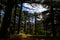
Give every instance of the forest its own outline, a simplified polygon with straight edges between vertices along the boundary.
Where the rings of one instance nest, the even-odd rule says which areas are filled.
[[[59,40],[60,38],[59,39],[60,35],[60,13],[59,15],[60,11],[60,1],[58,0],[0,0],[0,40]]]

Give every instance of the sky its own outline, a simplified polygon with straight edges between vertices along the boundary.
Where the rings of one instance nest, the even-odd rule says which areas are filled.
[[[3,18],[4,15],[4,11],[2,10],[0,10],[0,16],[1,14]]]
[[[37,4],[33,3],[31,4],[27,3],[23,3],[22,11],[28,11],[30,13],[36,13],[34,12],[39,13],[41,13],[48,10],[48,9],[43,7],[41,4]],[[4,13],[3,9],[2,11],[1,9],[1,14],[0,15],[3,15]],[[19,4],[19,6],[20,6],[20,5]]]
[[[40,4],[32,3],[34,4],[24,3],[23,4],[22,11],[28,11],[30,13],[36,13],[34,12],[39,13],[41,13],[48,10],[49,9],[45,8]]]

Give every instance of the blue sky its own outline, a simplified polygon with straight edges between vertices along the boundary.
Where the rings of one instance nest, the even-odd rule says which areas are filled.
[[[1,12],[0,15],[2,15],[2,18],[4,16],[4,12],[5,11],[1,10],[0,11]]]
[[[24,3],[23,4],[22,11],[28,11],[30,13],[36,13],[34,12],[39,13],[41,13],[48,10],[49,9],[45,8],[40,4],[32,3],[34,4]]]
[[[43,6],[41,4],[35,4],[34,2],[33,4],[29,4],[29,3],[23,3],[22,11],[28,11],[29,13],[34,13],[35,11],[36,13],[41,13],[48,10],[47,8],[43,8]],[[3,10],[1,10],[1,14],[0,15],[3,15],[4,14],[4,11]],[[20,5],[19,5],[20,6]],[[32,6],[31,5],[32,5]],[[33,7],[32,7],[33,6]]]

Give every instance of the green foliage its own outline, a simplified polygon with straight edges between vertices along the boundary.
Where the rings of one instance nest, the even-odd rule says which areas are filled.
[[[30,22],[30,18],[32,17],[32,19],[35,17],[36,19],[39,14],[38,13],[30,14],[32,13],[28,14],[30,13],[23,11],[21,13],[21,18],[20,22],[21,20],[20,24],[19,28],[20,27],[19,31],[20,30],[19,32],[24,34],[28,34],[35,35],[42,35],[46,36],[47,34],[45,33],[49,33],[48,32],[52,34],[52,26],[51,24],[50,26],[48,21],[51,21],[49,20],[50,16],[49,15],[51,14],[47,15],[45,15],[45,17],[43,12],[44,20],[39,20],[40,21],[36,20],[36,22],[37,23],[34,23]],[[14,10],[16,10],[16,15],[15,16],[19,17],[19,16],[20,11],[18,7],[17,10],[13,8],[10,10],[12,10],[11,14],[12,12],[11,18],[10,22],[11,20],[10,25],[9,29],[11,26],[14,30],[15,31],[19,30],[18,29],[18,20],[19,20],[18,18],[17,21],[16,20],[15,23],[14,25],[14,19],[15,21],[16,19],[15,17],[14,16],[15,12],[14,14]],[[54,12],[56,19],[56,25],[55,26],[57,34],[59,34],[60,36],[59,32],[60,34],[59,30],[60,32],[60,12],[57,10],[55,11]],[[46,0],[44,4],[48,5],[50,8],[51,6],[52,5],[54,9],[55,8],[57,8],[55,9],[60,8],[59,4],[60,6],[60,2],[53,2],[53,4],[51,4],[51,1],[49,0],[47,2]],[[5,3],[7,3],[7,0],[2,0],[2,4]],[[44,30],[45,26],[47,29],[48,30]],[[46,21],[45,25],[44,23],[43,25],[43,21],[45,22]],[[36,33],[36,34],[35,33],[35,29],[36,29]],[[36,24],[36,28],[35,27],[35,24]],[[27,19],[28,21],[29,22],[26,21]],[[10,14],[5,14],[8,15]],[[1,27],[1,22],[0,25]],[[14,1],[16,0],[12,0]],[[25,0],[27,1],[29,0]],[[33,20],[31,20],[33,21],[35,20]],[[1,0],[0,1],[1,3]],[[14,4],[14,6],[15,6],[15,5]],[[6,10],[6,12],[7,12],[7,11]],[[7,19],[6,18],[6,20],[7,20]],[[55,19],[54,18],[54,20],[55,20]],[[9,22],[9,21],[8,20],[8,22]]]

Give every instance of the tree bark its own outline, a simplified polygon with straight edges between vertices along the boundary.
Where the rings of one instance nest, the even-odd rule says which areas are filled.
[[[21,18],[22,8],[23,0],[21,0],[20,5],[21,3],[20,11],[19,15],[18,26],[17,34],[19,34],[20,29],[21,25]]]
[[[54,18],[55,15],[53,11],[53,4],[52,0],[51,1],[51,5],[50,12],[50,16],[51,20],[50,18],[52,27],[53,38],[54,37],[56,36],[56,30],[55,32],[56,28],[55,30]]]
[[[10,26],[11,17],[12,13],[12,9],[14,5],[14,1],[12,0],[8,0],[7,3],[6,10],[5,8],[5,13],[2,24],[0,33],[3,35],[0,35],[0,37],[6,37],[8,33],[8,30],[7,30]]]

